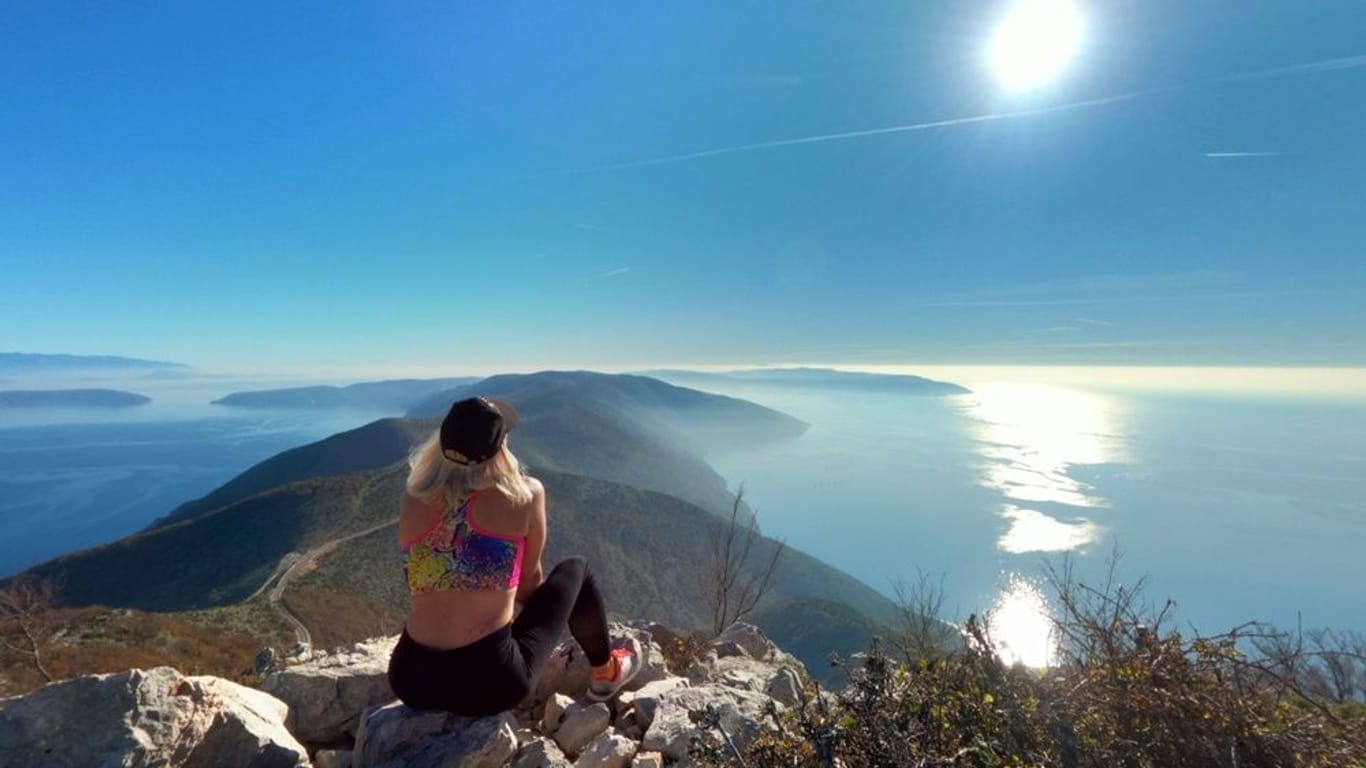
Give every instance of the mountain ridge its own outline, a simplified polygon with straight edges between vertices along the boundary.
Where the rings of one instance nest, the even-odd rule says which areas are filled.
[[[106,355],[84,355],[8,352],[0,352],[0,373],[22,373],[39,372],[43,373],[91,370],[151,369],[191,369],[187,364],[172,362]]]

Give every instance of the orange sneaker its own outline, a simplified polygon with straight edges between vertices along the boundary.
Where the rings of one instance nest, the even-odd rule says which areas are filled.
[[[595,672],[587,690],[587,698],[593,701],[607,701],[617,694],[626,684],[638,674],[643,665],[643,658],[639,642],[634,638],[626,638],[611,650],[611,677],[599,677]]]

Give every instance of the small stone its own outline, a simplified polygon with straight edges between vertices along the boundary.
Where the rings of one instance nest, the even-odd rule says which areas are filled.
[[[631,768],[663,768],[664,760],[662,753],[658,752],[639,752],[634,758],[631,763]]]
[[[546,702],[544,715],[542,721],[542,733],[548,736],[554,736],[563,722],[567,709],[575,703],[570,697],[563,694],[556,693]]]
[[[352,751],[344,749],[321,749],[313,755],[313,768],[352,768]]]
[[[788,707],[795,707],[801,704],[801,683],[796,673],[788,668],[781,668],[769,682],[765,689],[765,693],[776,701]]]
[[[618,734],[604,733],[594,739],[575,762],[576,768],[626,768],[637,750],[637,742]]]
[[[566,755],[572,758],[577,756],[590,742],[609,727],[612,714],[604,703],[598,703],[586,706],[574,702],[567,708],[563,719],[555,735],[555,740]]]
[[[739,643],[728,641],[714,643],[713,647],[718,658],[726,658],[748,656],[748,652]]]
[[[643,738],[646,728],[641,723],[636,712],[632,711],[627,713],[616,721],[616,728],[619,733],[637,742]]]
[[[742,647],[751,658],[762,660],[768,659],[776,650],[776,646],[755,626],[747,623],[737,622],[726,629],[714,640],[713,644],[718,645],[728,643],[734,643]]]
[[[634,708],[635,692],[631,691],[623,691],[619,693],[608,703],[612,711],[614,720],[619,719]]]
[[[254,661],[254,672],[259,676],[263,676],[274,670],[278,664],[278,657],[274,648],[270,646],[264,646],[256,655]]]
[[[523,747],[516,757],[512,764],[512,768],[568,768],[572,765],[560,749],[551,741],[543,739],[536,739]]]

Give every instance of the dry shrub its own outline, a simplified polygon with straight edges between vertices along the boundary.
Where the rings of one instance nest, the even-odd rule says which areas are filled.
[[[1157,610],[1143,601],[1142,583],[1128,588],[1115,584],[1113,559],[1108,576],[1096,587],[1075,579],[1069,562],[1049,573],[1056,604],[1060,659],[1046,671],[1009,667],[995,654],[981,622],[968,618],[961,647],[913,660],[891,657],[876,640],[860,664],[850,666],[849,685],[834,694],[809,689],[806,704],[775,718],[779,731],[759,738],[742,753],[713,746],[699,749],[698,757],[712,765],[829,767],[922,766],[1109,768],[1347,768],[1366,766],[1366,710],[1361,701],[1366,662],[1352,633],[1286,633],[1251,624],[1214,637],[1187,636],[1168,628],[1170,602]],[[891,643],[898,652],[907,649],[904,642]]]

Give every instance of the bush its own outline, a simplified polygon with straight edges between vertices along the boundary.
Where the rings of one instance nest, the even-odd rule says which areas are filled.
[[[1346,768],[1366,766],[1366,709],[1357,684],[1366,665],[1354,634],[1309,633],[1307,642],[1295,643],[1298,636],[1251,624],[1214,637],[1188,637],[1165,628],[1171,603],[1155,611],[1141,600],[1142,586],[1118,587],[1112,577],[1096,588],[1074,580],[1068,565],[1050,575],[1058,607],[1059,662],[1043,671],[1005,665],[996,653],[982,623],[971,616],[963,628],[963,644],[949,652],[901,659],[907,643],[890,643],[899,653],[890,656],[876,639],[860,663],[850,665],[848,686],[833,694],[810,688],[804,706],[774,717],[778,730],[755,740],[742,752],[703,743],[697,755],[710,765],[830,767],[921,766],[1108,768]]]

